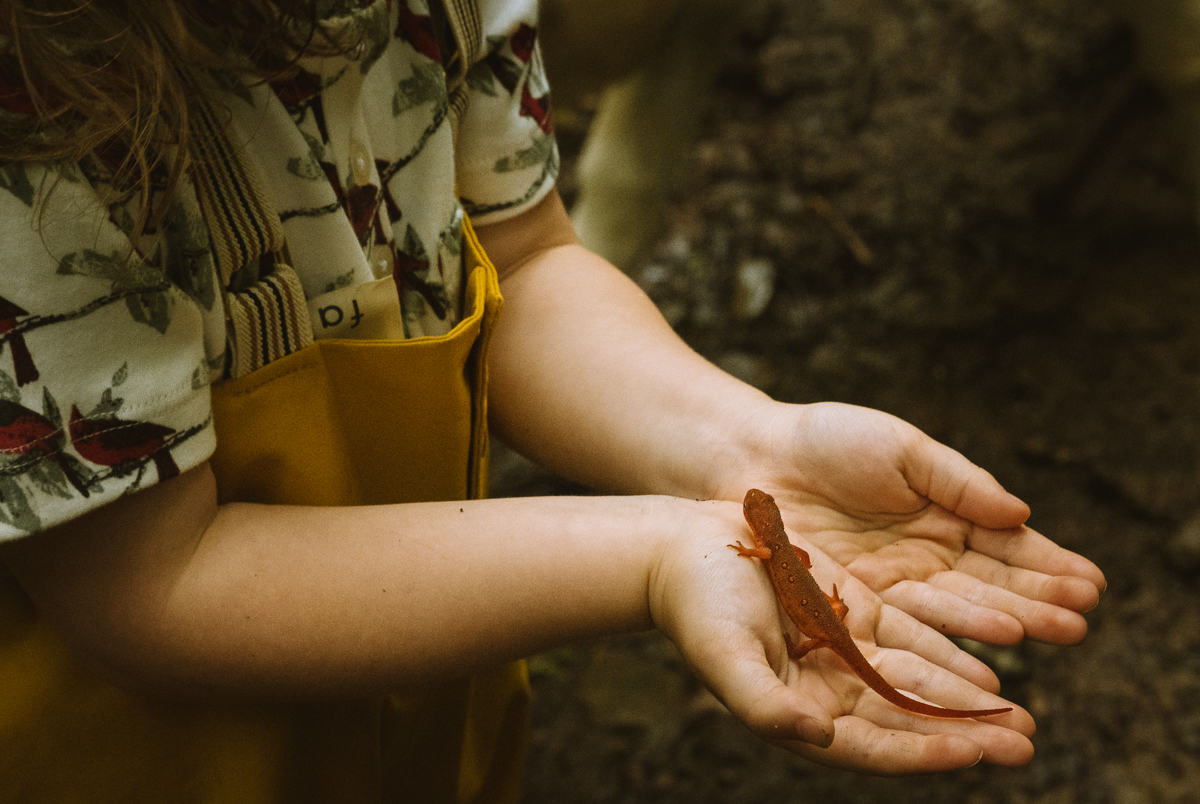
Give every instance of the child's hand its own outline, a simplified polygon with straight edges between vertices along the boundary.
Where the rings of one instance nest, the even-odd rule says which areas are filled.
[[[742,558],[726,546],[732,533],[746,542],[749,535],[738,508],[713,502],[711,511],[720,521],[713,535],[686,535],[669,542],[651,577],[651,610],[655,623],[676,642],[701,679],[727,707],[757,735],[822,764],[882,774],[930,772],[969,766],[982,760],[1003,765],[1024,765],[1032,756],[1033,719],[1021,709],[983,720],[943,719],[912,714],[888,702],[866,686],[842,659],[827,648],[813,651],[797,663],[788,657],[783,633],[797,639],[794,627],[779,610],[761,561]],[[957,708],[997,708],[1006,704],[990,694],[1000,687],[991,671],[936,632],[887,604],[811,544],[805,543],[818,583],[827,591],[835,582],[849,609],[845,622],[860,649],[893,686],[939,705]]]
[[[1101,570],[1082,557],[1064,549],[1023,525],[1029,511],[1025,504],[1006,492],[988,473],[899,419],[877,411],[845,405],[827,403],[805,406],[776,404],[764,409],[749,426],[758,429],[743,462],[731,468],[719,486],[721,499],[740,500],[748,488],[758,486],[776,498],[789,531],[811,541],[887,602],[940,632],[1000,644],[1013,644],[1026,637],[1059,644],[1075,644],[1086,635],[1086,623],[1079,613],[1094,607],[1105,584]]]

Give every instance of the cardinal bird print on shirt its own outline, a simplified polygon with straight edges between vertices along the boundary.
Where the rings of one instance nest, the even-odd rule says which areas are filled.
[[[54,424],[48,417],[9,399],[0,399],[0,454],[19,466],[27,466],[31,469],[40,461],[47,459],[60,469],[68,482],[85,498],[90,495],[89,482],[85,477],[86,471],[74,457],[64,452],[65,435],[61,427]]]
[[[71,439],[77,452],[90,463],[111,467],[117,476],[141,470],[148,459],[153,461],[157,469],[159,480],[163,481],[179,475],[179,469],[171,455],[169,437],[175,433],[174,429],[150,422],[121,420],[116,418],[85,418],[73,404],[69,424]]]
[[[49,388],[42,387],[40,411],[30,406],[30,397],[38,392],[20,388],[12,376],[0,368],[0,523],[31,533],[55,523],[43,521],[42,515],[51,500],[99,499],[177,476],[181,471],[171,451],[209,427],[210,419],[183,430],[130,416],[124,399],[116,392],[129,376],[128,364],[123,365],[113,374],[112,383],[87,405],[86,415],[74,401],[65,417]],[[152,464],[156,471],[147,478],[147,471]]]

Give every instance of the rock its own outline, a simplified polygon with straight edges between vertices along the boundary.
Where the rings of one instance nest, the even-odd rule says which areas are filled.
[[[732,312],[737,319],[744,321],[753,320],[764,312],[774,293],[776,273],[775,264],[770,260],[763,258],[744,259],[738,266],[735,275],[735,286],[732,304]]]
[[[1200,513],[1196,513],[1188,520],[1165,545],[1164,551],[1168,560],[1173,568],[1183,573],[1190,574],[1200,571]]]

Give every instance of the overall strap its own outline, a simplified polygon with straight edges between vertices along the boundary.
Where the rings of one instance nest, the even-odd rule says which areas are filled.
[[[484,56],[484,47],[482,21],[478,0],[442,0],[447,19],[456,44],[456,55],[446,67],[446,76],[451,126],[456,136],[459,123],[467,108],[468,92],[466,78],[468,71]]]
[[[225,124],[218,111],[207,83],[191,72],[185,79],[197,90],[189,121],[195,160],[191,167],[191,176],[208,230],[222,288],[228,327],[226,378],[240,378],[286,355],[313,344],[313,331],[300,278],[285,260],[286,246],[280,218],[266,199],[263,180]],[[234,292],[229,289],[233,275],[247,266],[257,266],[259,278],[254,284]]]

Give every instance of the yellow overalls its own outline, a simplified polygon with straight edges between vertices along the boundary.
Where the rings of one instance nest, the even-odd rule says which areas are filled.
[[[509,664],[466,678],[448,678],[375,700],[297,705],[189,705],[140,699],[99,679],[65,646],[8,573],[0,565],[0,803],[39,802],[173,804],[296,804],[300,802],[516,802],[528,710],[528,683],[523,664]],[[448,335],[394,342],[319,341],[238,379],[213,386],[213,404],[218,446],[212,460],[221,500],[333,506],[462,499],[483,496],[486,480],[485,350],[501,301],[495,272],[466,224],[467,283],[463,319]]]

